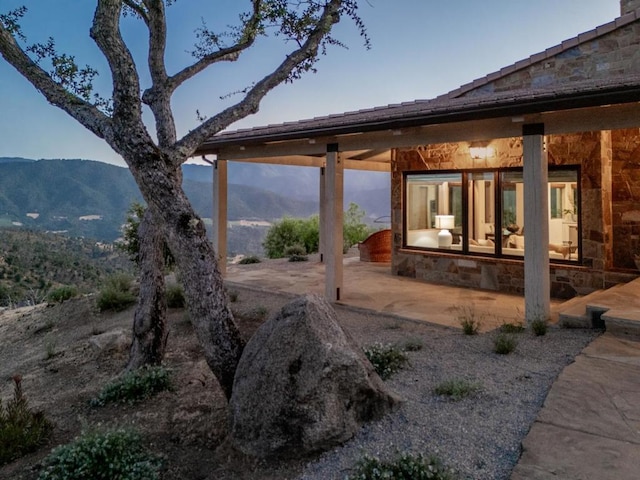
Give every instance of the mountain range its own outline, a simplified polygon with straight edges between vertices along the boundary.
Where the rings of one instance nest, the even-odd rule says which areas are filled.
[[[31,228],[54,231],[62,231],[72,236],[88,237],[103,241],[112,241],[120,236],[120,227],[132,202],[142,202],[137,185],[127,168],[90,160],[74,159],[35,160],[0,156],[0,226],[20,225]],[[246,219],[273,221],[285,216],[306,217],[318,212],[319,177],[317,169],[310,168],[241,163],[230,163],[228,170],[228,217],[229,221]],[[352,201],[359,204],[371,218],[389,216],[389,183],[388,174],[361,172],[345,172],[345,207]],[[212,195],[212,167],[188,164],[183,166],[184,178],[183,187],[198,214],[205,218],[211,217],[213,204]]]

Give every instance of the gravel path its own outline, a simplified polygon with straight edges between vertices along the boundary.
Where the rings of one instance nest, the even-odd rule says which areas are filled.
[[[519,345],[511,355],[493,354],[493,341],[498,332],[474,336],[465,336],[459,330],[418,324],[389,317],[363,314],[339,307],[338,312],[343,324],[364,345],[378,341],[401,344],[408,340],[419,340],[424,345],[420,351],[409,352],[410,366],[386,381],[405,401],[398,411],[379,422],[366,425],[356,437],[341,447],[326,453],[305,468],[300,479],[341,479],[348,475],[356,462],[365,453],[389,460],[404,452],[437,456],[463,479],[508,479],[520,455],[521,443],[535,419],[555,378],[595,336],[595,332],[552,328],[544,337],[536,337],[529,331],[515,335]],[[464,379],[480,385],[478,393],[456,402],[433,393],[435,385],[454,379]]]

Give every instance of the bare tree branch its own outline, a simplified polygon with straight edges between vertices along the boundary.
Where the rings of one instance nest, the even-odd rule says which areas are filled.
[[[101,138],[109,140],[113,135],[111,119],[95,106],[70,92],[60,84],[54,81],[48,73],[31,59],[17,43],[10,31],[9,32],[0,21],[0,55],[40,91],[51,104],[63,110],[96,135]]]
[[[324,6],[322,15],[307,39],[300,48],[291,53],[273,72],[265,77],[249,90],[243,100],[215,115],[193,130],[176,143],[176,148],[179,152],[178,156],[183,156],[186,160],[195,150],[198,146],[211,136],[219,132],[234,122],[258,111],[260,102],[269,91],[291,78],[292,73],[308,60],[316,58],[323,40],[334,24],[340,20],[340,12],[341,0],[331,0]]]
[[[139,78],[133,58],[120,34],[119,25],[122,9],[122,0],[98,0],[90,35],[102,52],[106,59],[112,72],[113,88],[113,120],[119,124],[127,127],[142,142],[153,142],[142,122],[142,114]],[[118,150],[122,149],[118,145]]]
[[[152,87],[144,92],[141,100],[150,107],[154,115],[158,142],[161,147],[167,147],[175,143],[177,137],[174,118],[170,105],[170,100],[173,90],[169,87],[165,63],[166,41],[166,16],[164,0],[143,0],[148,16],[149,42],[148,61],[152,82]]]
[[[252,0],[253,8],[251,16],[245,23],[241,33],[237,42],[232,46],[223,48],[204,56],[197,62],[185,68],[171,77],[169,80],[172,92],[187,80],[191,78],[213,64],[223,61],[236,61],[241,53],[253,45],[257,36],[260,31],[262,0]]]

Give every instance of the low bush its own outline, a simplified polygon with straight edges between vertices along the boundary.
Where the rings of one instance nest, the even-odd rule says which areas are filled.
[[[547,332],[548,326],[546,321],[545,320],[537,319],[539,320],[535,320],[531,323],[531,327],[533,332],[536,336],[544,336]]]
[[[494,352],[498,354],[505,355],[513,352],[517,346],[517,342],[515,338],[511,335],[504,333],[500,333],[495,337],[494,342]]]
[[[23,395],[20,376],[16,375],[12,379],[14,383],[14,398],[4,406],[0,400],[0,466],[7,464],[18,458],[36,450],[46,442],[53,429],[53,425],[42,412],[34,412],[29,408],[27,400]]]
[[[448,397],[455,401],[460,400],[478,391],[480,388],[480,384],[461,379],[454,379],[452,380],[444,381],[435,387],[434,392],[437,395],[447,396]]]
[[[186,303],[185,300],[185,294],[182,285],[178,284],[171,284],[167,286],[165,294],[166,298],[167,306],[170,308],[184,308]]]
[[[500,332],[507,334],[513,334],[522,333],[525,329],[524,325],[520,323],[503,323],[500,328]]]
[[[421,338],[412,338],[407,340],[406,340],[403,345],[403,350],[408,352],[419,351],[423,349],[424,343]]]
[[[164,366],[153,366],[151,367],[142,367],[139,369],[128,372],[106,385],[98,396],[90,401],[91,406],[97,407],[105,405],[109,403],[124,403],[133,404],[149,398],[159,392],[172,389],[171,377],[169,372]]]
[[[124,480],[156,480],[160,478],[161,459],[147,450],[143,445],[141,436],[135,432],[123,429],[117,429],[103,432],[85,432],[70,443],[55,448],[44,461],[38,480],[111,480],[115,479]]]
[[[72,298],[78,296],[79,292],[76,287],[72,286],[65,285],[57,288],[53,290],[48,294],[47,298],[49,302],[54,303],[61,303],[64,301]]]
[[[467,307],[458,308],[458,320],[460,324],[465,335],[474,335],[478,334],[481,324],[481,319],[477,317],[475,311],[471,308]]]
[[[237,263],[242,265],[251,264],[261,263],[261,262],[260,258],[254,255],[249,255],[251,256],[245,256]]]
[[[124,275],[115,275],[108,278],[104,286],[99,293],[97,300],[97,307],[99,311],[104,311],[109,310],[116,311],[120,311],[124,310],[136,302],[136,296],[131,292],[131,288],[133,280],[132,276]]]
[[[403,454],[393,461],[382,462],[377,458],[366,455],[356,464],[355,471],[346,478],[348,480],[455,480],[456,476],[452,469],[445,467],[440,460],[432,456],[428,458],[422,455]]]
[[[305,247],[299,244],[296,244],[292,246],[286,247],[284,252],[284,256],[287,257],[289,262],[299,262],[308,261],[308,257],[306,253],[307,253]]]
[[[406,353],[397,346],[388,344],[375,343],[375,344],[368,346],[363,349],[365,355],[373,366],[376,372],[383,380],[387,379],[393,374],[403,368],[408,361]]]

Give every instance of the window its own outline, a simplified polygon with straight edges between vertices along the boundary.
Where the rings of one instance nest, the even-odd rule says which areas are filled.
[[[462,173],[439,173],[435,174],[419,174],[406,176],[406,203],[407,207],[405,220],[407,227],[407,235],[406,242],[408,246],[427,248],[445,248],[457,250],[462,250],[461,239],[463,215],[462,190]],[[445,231],[451,235],[450,240],[444,235]]]
[[[446,172],[405,173],[405,245],[410,248],[432,249],[477,255],[523,257],[525,249],[524,212],[525,195],[522,169],[495,169],[491,170],[470,170]],[[550,167],[548,192],[549,198],[549,254],[552,261],[579,261],[579,171],[578,167]]]

